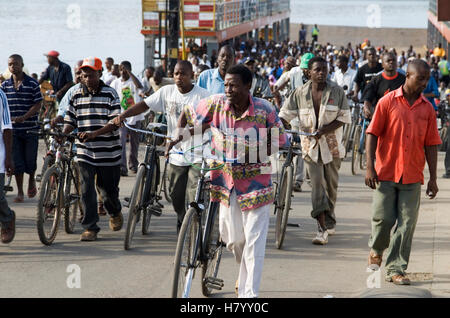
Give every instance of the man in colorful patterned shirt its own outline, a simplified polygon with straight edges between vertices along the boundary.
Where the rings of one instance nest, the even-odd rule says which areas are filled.
[[[179,126],[184,127],[187,122],[191,124],[195,121],[198,127],[205,129],[210,126],[213,135],[212,144],[213,152],[219,157],[224,154],[227,158],[239,158],[233,163],[226,163],[221,170],[211,171],[212,186],[211,196],[212,202],[220,202],[219,226],[222,239],[233,253],[240,266],[240,272],[238,282],[238,297],[257,297],[259,292],[269,220],[270,205],[275,198],[271,180],[271,171],[269,155],[277,151],[278,146],[286,146],[288,142],[283,126],[273,106],[265,100],[252,97],[249,91],[252,83],[252,74],[244,65],[237,65],[228,70],[225,77],[225,95],[215,95],[202,100],[192,109],[186,109],[179,120]],[[169,148],[181,141],[184,135],[180,136],[170,144]]]
[[[316,137],[308,137],[302,136],[301,141],[303,154],[311,180],[312,190],[312,203],[313,209],[310,215],[318,221],[318,233],[312,243],[323,245],[328,242],[328,235],[335,233],[336,218],[334,212],[337,197],[338,179],[338,172],[342,159],[345,155],[345,150],[342,144],[343,124],[351,124],[351,117],[345,91],[334,83],[327,80],[328,68],[327,63],[322,57],[314,57],[308,62],[308,66],[311,80],[294,92],[289,98],[281,110],[279,116],[286,124],[298,116],[300,123],[299,127],[301,131],[312,132],[317,132]]]

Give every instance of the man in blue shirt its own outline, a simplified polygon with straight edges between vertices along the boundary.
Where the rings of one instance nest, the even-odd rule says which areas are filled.
[[[18,189],[18,194],[13,202],[23,202],[24,197],[23,186],[23,173],[29,174],[28,197],[33,198],[37,192],[35,180],[35,171],[37,167],[38,135],[27,134],[28,131],[37,129],[38,112],[41,106],[42,97],[38,82],[34,79],[23,72],[24,61],[20,55],[10,55],[8,62],[8,67],[12,75],[10,79],[2,83],[1,88],[6,94],[10,110],[11,120],[13,123],[13,158],[15,167],[14,172]]]
[[[225,45],[220,49],[217,61],[218,64],[218,68],[203,71],[198,78],[197,85],[207,90],[212,94],[225,94],[224,80],[226,72],[235,62],[235,55],[234,50],[230,45]]]
[[[434,78],[430,76],[427,86],[423,92],[424,95],[433,106],[436,111],[438,109],[435,102],[435,98],[439,98],[440,96],[439,89],[438,91],[438,86]]]
[[[62,62],[58,59],[59,53],[55,51],[51,51],[46,54],[48,60],[49,66],[43,74],[38,83],[41,84],[46,80],[50,80],[58,102],[60,102],[63,97],[66,93],[69,88],[73,85],[73,79],[71,69],[69,65]]]

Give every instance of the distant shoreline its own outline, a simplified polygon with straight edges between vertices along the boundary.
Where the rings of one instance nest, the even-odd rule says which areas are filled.
[[[403,50],[407,50],[411,44],[416,52],[424,55],[426,50],[427,38],[427,29],[397,28],[374,28],[360,27],[338,26],[318,25],[319,31],[318,43],[325,44],[328,42],[339,47],[341,45],[346,47],[349,42],[354,46],[363,42],[366,38],[370,40],[372,46],[379,47],[384,45],[388,48],[395,48],[398,54]],[[290,23],[290,41],[298,41],[298,35],[300,28],[300,24],[294,23]],[[307,41],[311,41],[311,35],[312,25],[307,25]]]

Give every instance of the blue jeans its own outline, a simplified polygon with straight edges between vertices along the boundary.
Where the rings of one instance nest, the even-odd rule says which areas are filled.
[[[24,173],[31,174],[35,172],[37,168],[38,137],[37,135],[31,134],[27,134],[27,130],[17,130],[13,129],[13,141],[12,148],[14,164],[14,174],[22,174]]]

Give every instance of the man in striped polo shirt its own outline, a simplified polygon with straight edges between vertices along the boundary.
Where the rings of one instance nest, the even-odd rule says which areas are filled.
[[[9,175],[13,172],[13,166],[11,152],[12,154],[12,126],[7,98],[3,91],[0,88],[0,212],[1,234],[1,241],[6,244],[11,242],[14,238],[15,234],[15,213],[9,207],[4,193],[5,173]]]
[[[64,133],[70,133],[77,127],[80,140],[77,144],[77,159],[80,168],[82,189],[82,205],[84,212],[84,217],[81,224],[85,230],[81,236],[81,241],[95,241],[100,230],[97,224],[99,220],[97,209],[97,195],[95,187],[95,175],[97,179],[97,186],[104,201],[104,207],[110,215],[109,225],[111,230],[118,231],[122,228],[123,220],[119,198],[119,189],[121,154],[122,150],[118,131],[114,130],[115,126],[108,122],[120,114],[120,100],[115,90],[105,84],[100,79],[102,68],[102,63],[100,59],[88,56],[80,67],[82,71],[82,82],[79,89],[75,90],[69,104],[64,121]]]
[[[24,173],[29,174],[28,197],[33,198],[37,192],[35,178],[35,173],[37,166],[38,136],[26,133],[29,131],[37,129],[38,112],[41,106],[42,97],[38,82],[34,79],[23,72],[24,63],[21,56],[16,54],[10,56],[8,60],[8,66],[9,70],[12,74],[11,78],[1,84],[1,88],[6,94],[10,110],[11,120],[13,123],[13,158],[15,166],[15,176],[18,189],[18,194],[13,202],[23,202],[24,198],[23,185],[23,177]]]

